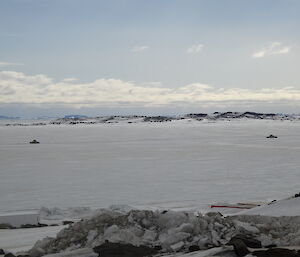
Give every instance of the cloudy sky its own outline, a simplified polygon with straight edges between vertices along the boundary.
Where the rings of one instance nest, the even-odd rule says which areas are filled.
[[[300,32],[300,1],[296,0],[222,0],[102,0],[0,0],[0,115],[6,115],[30,117],[47,115],[56,116],[73,113],[92,115],[113,114],[171,114],[191,112],[204,112],[228,110],[242,110],[300,113]]]

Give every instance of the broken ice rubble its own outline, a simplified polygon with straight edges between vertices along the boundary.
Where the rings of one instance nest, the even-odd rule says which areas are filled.
[[[141,245],[150,246],[161,246],[163,252],[183,252],[188,251],[189,247],[197,245],[200,249],[206,249],[227,244],[232,237],[237,234],[249,234],[261,241],[264,246],[272,244],[281,245],[300,245],[300,217],[276,217],[241,215],[237,216],[225,217],[217,213],[209,213],[205,215],[190,213],[189,212],[132,210],[127,213],[123,213],[111,210],[103,210],[94,216],[71,225],[59,232],[56,238],[47,238],[37,242],[29,252],[32,257],[38,257],[47,254],[82,248],[92,248],[102,244],[107,240],[114,243],[129,243],[137,246]]]

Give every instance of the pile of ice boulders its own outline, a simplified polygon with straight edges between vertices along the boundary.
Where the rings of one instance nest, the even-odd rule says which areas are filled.
[[[250,234],[255,238],[261,241],[263,245],[275,244],[280,245],[291,245],[300,244],[300,217],[273,217],[251,216],[249,215],[225,217],[217,213],[209,213],[205,215],[185,212],[165,211],[132,210],[127,213],[109,210],[103,210],[96,215],[92,217],[73,224],[59,232],[56,238],[47,238],[37,242],[33,248],[28,253],[34,257],[54,253],[88,247],[92,248],[102,244],[106,241],[117,243],[127,243],[135,245],[157,246],[161,247],[163,252],[171,252],[186,251],[192,246],[196,246],[200,249],[206,249],[227,244],[234,235],[239,234]]]

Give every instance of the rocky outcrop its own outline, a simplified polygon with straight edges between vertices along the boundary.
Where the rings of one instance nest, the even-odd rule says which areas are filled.
[[[204,121],[229,120],[244,119],[267,120],[290,120],[288,121],[300,120],[300,115],[290,114],[260,113],[247,111],[245,112],[235,112],[230,111],[226,112],[215,112],[211,114],[201,113],[192,113],[184,115],[172,116],[155,116],[133,115],[122,115],[124,116],[117,115],[94,117],[89,117],[78,115],[72,115],[61,118],[39,122],[17,121],[11,121],[11,123],[3,124],[6,126],[42,126],[51,124],[54,125],[63,125],[61,124],[69,125],[86,124],[84,125],[99,124],[105,124],[124,123],[129,124],[143,122],[167,122],[179,120],[183,120],[188,119],[189,121],[192,119],[198,121]]]
[[[251,256],[264,257],[300,257],[300,252],[296,250],[283,248],[275,248],[258,250],[254,250],[248,249],[248,248],[245,242],[241,239],[235,239],[233,238],[230,242],[231,245],[233,245],[235,253],[238,257],[243,257],[249,254],[251,254]]]
[[[113,243],[106,241],[105,243],[99,246],[93,248],[94,252],[98,253],[100,257],[140,257],[147,256],[149,257],[156,254],[158,250],[157,249],[145,246],[135,246],[131,244]]]

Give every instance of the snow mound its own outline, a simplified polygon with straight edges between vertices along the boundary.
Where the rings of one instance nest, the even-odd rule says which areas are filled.
[[[196,215],[192,213],[184,212],[167,211],[133,210],[126,213],[122,213],[118,211],[106,210],[102,210],[102,212],[88,219],[83,220],[72,225],[62,230],[58,233],[56,238],[47,238],[36,243],[29,253],[32,257],[42,256],[46,254],[57,253],[64,251],[70,251],[82,248],[92,248],[102,244],[107,240],[114,243],[126,243],[135,245],[156,246],[161,246],[163,252],[186,252],[190,246],[198,246],[201,250],[226,245],[231,238],[237,234],[249,234],[261,241],[263,245],[277,244],[278,245],[300,245],[300,217],[270,217],[243,215],[224,217],[216,213],[209,213],[205,215]]]
[[[292,197],[294,198],[285,199],[276,201],[269,204],[257,207],[244,211],[237,213],[240,215],[256,215],[271,216],[275,217],[284,216],[300,216],[300,197]]]

